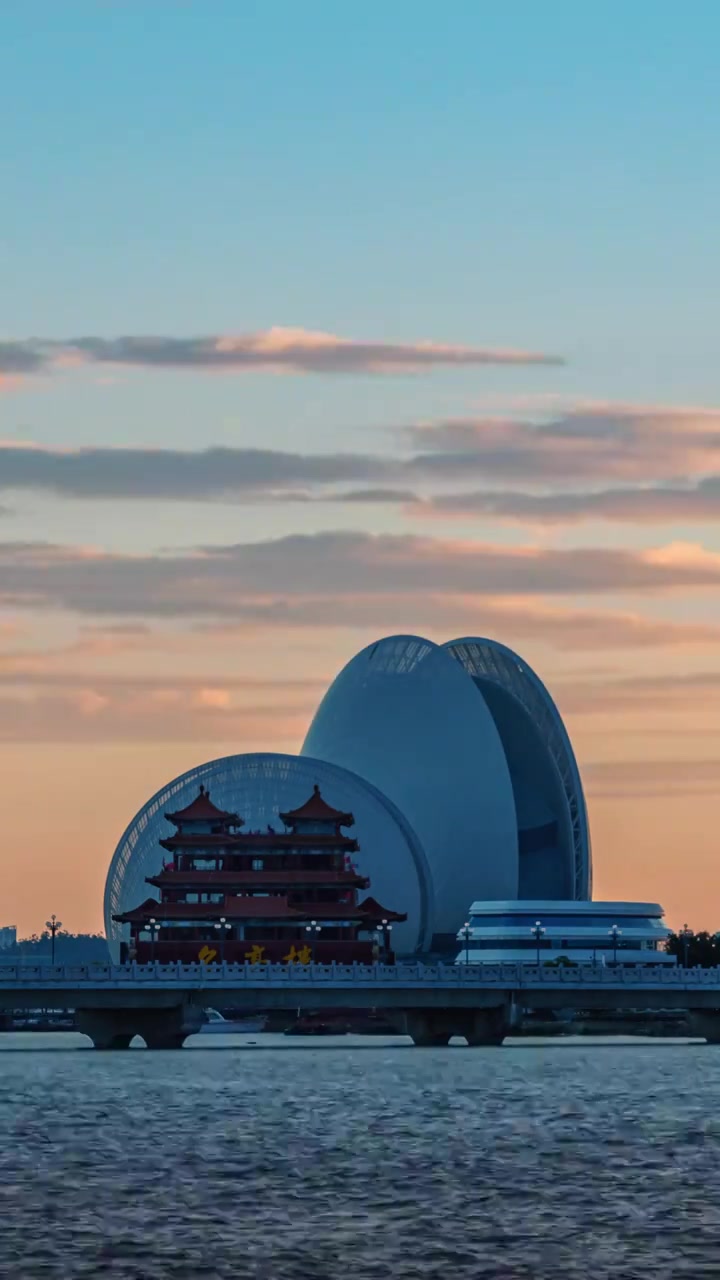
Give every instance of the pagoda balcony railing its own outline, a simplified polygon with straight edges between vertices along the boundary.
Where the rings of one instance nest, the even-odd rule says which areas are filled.
[[[720,993],[720,968],[694,969],[666,965],[579,966],[553,969],[520,964],[480,965],[427,965],[422,963],[374,964],[192,964],[155,962],[146,964],[102,965],[0,965],[0,989],[34,987],[120,986],[125,988],[138,986],[169,987],[297,986],[307,984],[335,987],[371,986],[447,988],[469,987],[520,990],[524,988],[633,988],[638,990],[669,989],[715,989]]]

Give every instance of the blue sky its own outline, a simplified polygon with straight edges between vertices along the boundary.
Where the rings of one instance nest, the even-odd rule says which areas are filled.
[[[714,59],[720,19],[716,4],[695,0],[689,17],[674,2],[495,4],[473,2],[362,4],[147,0],[6,2],[0,68],[0,106],[13,125],[6,140],[0,227],[3,290],[0,325],[7,335],[144,332],[205,333],[286,324],[372,337],[423,337],[560,350],[572,363],[558,385],[573,392],[676,399],[715,394],[713,339],[720,271],[714,232],[720,177],[715,158],[720,111]],[[370,422],[397,393],[384,385],[364,406]],[[508,385],[493,374],[463,379],[473,387]],[[446,378],[437,391],[422,387],[416,402],[442,397]]]

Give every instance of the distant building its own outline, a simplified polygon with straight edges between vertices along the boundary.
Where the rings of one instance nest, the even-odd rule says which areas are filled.
[[[597,963],[645,964],[676,963],[676,959],[662,949],[670,931],[663,918],[663,910],[658,904],[630,902],[509,901],[475,901],[470,908],[467,925],[458,932],[456,964],[495,964],[503,962],[537,964],[539,954],[540,964],[565,960],[580,964]]]
[[[177,830],[159,841],[172,858],[155,874],[146,881],[160,892],[160,900],[150,897],[134,908],[113,915],[114,922],[130,927],[130,941],[123,944],[121,958],[139,961],[264,963],[371,962],[380,956],[390,960],[391,925],[406,920],[406,916],[382,907],[372,896],[360,900],[358,891],[368,889],[368,879],[358,872],[352,861],[360,846],[341,829],[354,826],[354,814],[333,808],[323,799],[318,784],[302,806],[279,814],[282,830],[268,823],[263,830],[246,830],[239,814],[218,807],[202,784],[189,805],[163,815]]]
[[[17,942],[17,927],[13,925],[11,926],[0,926],[0,951],[15,946]]]
[[[579,929],[591,926],[592,860],[589,826],[579,770],[564,722],[548,690],[523,658],[495,640],[469,636],[439,644],[418,636],[393,634],[365,647],[338,673],[319,704],[299,755],[250,752],[201,763],[156,791],[130,821],[114,853],[107,876],[104,905],[105,927],[112,955],[116,959],[132,925],[138,946],[148,938],[134,927],[181,900],[169,896],[173,882],[157,876],[157,846],[161,840],[185,873],[190,850],[168,840],[164,815],[180,812],[197,798],[198,785],[211,788],[215,805],[245,818],[242,832],[230,826],[221,831],[228,853],[222,869],[248,872],[240,852],[250,853],[250,830],[266,833],[254,856],[272,858],[276,872],[292,870],[267,843],[279,814],[290,815],[317,782],[343,812],[356,815],[364,845],[351,854],[353,868],[379,901],[402,906],[403,916],[392,932],[393,950],[402,957],[456,958],[458,937],[473,894],[508,915],[507,904],[515,901],[525,929],[525,907],[534,916],[561,902]],[[260,918],[257,897],[286,898],[288,911],[317,900],[300,894],[291,877],[281,888],[257,887],[254,918],[242,914],[241,894],[196,882],[186,892],[216,895],[201,902],[185,897],[184,905],[227,915],[231,898],[237,930],[247,930],[246,939],[263,936],[269,957],[281,946],[268,913],[280,910],[275,900]],[[189,956],[191,936],[177,919],[175,945],[184,939]],[[148,882],[155,892],[146,907],[139,907]],[[335,857],[348,846],[337,829]],[[197,873],[208,871],[199,843]],[[296,856],[294,871],[308,870]],[[359,927],[354,945],[364,945]],[[582,925],[583,906],[591,915]]]

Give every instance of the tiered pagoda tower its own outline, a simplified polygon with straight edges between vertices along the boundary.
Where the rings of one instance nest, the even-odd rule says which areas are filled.
[[[146,879],[160,891],[160,900],[151,897],[135,909],[112,917],[130,928],[130,943],[123,945],[124,958],[148,961],[287,963],[370,962],[374,959],[392,960],[388,926],[407,917],[384,908],[369,896],[359,902],[359,891],[369,889],[369,881],[359,873],[351,860],[360,845],[341,830],[354,825],[354,815],[334,809],[322,797],[318,785],[302,807],[279,814],[285,830],[245,831],[240,815],[217,808],[204,786],[185,809],[164,815],[177,831],[159,842],[171,856],[159,873]]]

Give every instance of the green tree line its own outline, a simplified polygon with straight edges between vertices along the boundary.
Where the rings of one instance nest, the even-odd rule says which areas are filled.
[[[666,945],[667,952],[677,957],[679,964],[683,966],[706,968],[720,966],[720,934],[706,931],[694,932],[685,926],[682,930],[672,933],[667,940]]]

